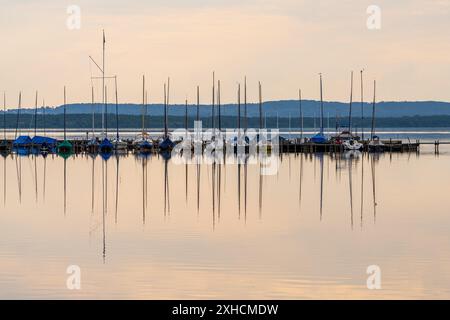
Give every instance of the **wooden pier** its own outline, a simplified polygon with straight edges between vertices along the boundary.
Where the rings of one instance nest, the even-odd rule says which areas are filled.
[[[346,151],[342,144],[328,143],[319,144],[310,142],[301,142],[297,140],[281,140],[279,146],[280,152],[285,153],[341,153]],[[421,142],[418,140],[411,142],[406,142],[399,140],[394,140],[391,139],[382,141],[383,144],[382,151],[387,152],[418,152],[421,145],[434,145],[435,152],[439,154],[439,146],[442,144],[450,144],[450,142],[441,142],[437,141],[431,142]],[[75,139],[69,141],[73,144],[73,153],[97,153],[98,149],[89,146],[89,140],[85,139]],[[5,140],[0,145],[0,151],[4,153],[11,152],[13,143],[12,140]],[[127,151],[130,152],[139,152],[138,151],[132,139],[122,140],[127,143]],[[360,141],[363,145],[363,151],[369,151],[369,141]],[[25,147],[30,149],[37,148],[40,146],[29,146]],[[154,147],[154,152],[159,152],[158,147]],[[203,150],[207,144],[203,143]],[[156,141],[153,146],[157,146]],[[62,141],[58,141],[59,144]]]
[[[330,143],[319,144],[310,142],[296,143],[289,142],[280,143],[280,150],[284,153],[306,153],[327,152],[336,153],[345,152],[344,146],[342,144]],[[422,143],[418,141],[406,143],[400,140],[383,140],[382,151],[387,152],[418,152]],[[363,145],[363,151],[369,151],[369,141],[360,141]]]

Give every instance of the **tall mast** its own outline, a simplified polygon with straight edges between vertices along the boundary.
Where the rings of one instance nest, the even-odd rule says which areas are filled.
[[[213,79],[212,96],[212,101],[211,118],[211,125],[214,132],[215,130],[215,108],[214,110],[215,106],[215,72],[213,72]]]
[[[142,139],[144,139],[145,129],[145,119],[144,115],[145,111],[145,75],[143,75],[143,79],[142,96],[142,110],[141,114],[142,118],[141,120],[142,130]]]
[[[351,71],[351,90],[350,95],[349,112],[349,117],[348,121],[349,125],[349,131],[351,134],[352,126],[352,112],[353,94],[353,71]]]
[[[170,77],[168,78],[167,87],[167,97],[166,101],[164,125],[165,126],[164,130],[165,138],[169,137],[168,136],[168,109],[170,93]]]
[[[66,141],[66,88],[64,85],[64,141]]]
[[[107,101],[107,87],[105,86],[104,90],[105,98],[104,102],[105,118],[105,138],[109,137],[108,136],[108,118]]]
[[[94,140],[95,134],[95,118],[94,107],[95,109],[94,102],[94,88],[95,87],[91,86],[91,102],[92,120],[92,137]]]
[[[302,93],[300,88],[299,91],[299,115],[300,135],[300,139],[303,139],[303,119],[302,102]]]
[[[35,105],[34,122],[34,136],[36,136],[37,132],[37,116],[38,100],[38,91],[36,91],[35,101]]]
[[[102,60],[102,101],[106,106],[106,101],[105,82],[105,42],[106,44],[105,33],[103,29],[103,33]],[[103,108],[102,117],[102,129],[104,132],[105,128],[105,108]]]
[[[200,92],[199,92],[200,90],[198,85],[197,88],[197,110],[196,121],[199,121],[200,119],[200,113],[199,111],[200,103],[199,99],[200,100],[199,96]]]
[[[186,133],[187,135],[188,125],[188,101],[186,97],[185,102],[185,127]]]
[[[371,136],[371,140],[373,140],[375,133],[375,114],[376,96],[376,80],[374,80],[374,94],[373,98],[372,113],[372,119]]]
[[[259,124],[261,130],[263,127],[262,110],[262,91],[261,82],[258,83],[259,89]]]
[[[118,93],[117,80],[117,76],[115,76],[115,93],[116,111],[116,142],[120,141],[119,140],[119,121],[118,104]]]
[[[320,72],[320,91],[321,109],[320,127],[320,133],[323,133],[324,131],[323,114],[324,110],[323,109],[323,88],[322,79],[322,75]]]
[[[363,73],[364,69],[360,71],[361,87],[361,131],[362,135],[361,137],[363,141],[364,139],[364,117],[363,92]]]
[[[165,82],[164,84],[164,121],[163,119],[164,123],[164,138],[166,138],[165,132],[165,128],[166,112],[167,96],[167,91],[166,93],[167,87],[166,89],[167,84]]]

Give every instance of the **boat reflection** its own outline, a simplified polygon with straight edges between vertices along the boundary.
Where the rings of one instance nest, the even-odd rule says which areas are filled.
[[[346,186],[348,196],[340,196],[341,213],[348,212],[349,226],[353,231],[355,223],[355,208],[359,200],[360,225],[362,231],[365,213],[371,211],[375,224],[378,205],[376,182],[376,168],[381,160],[388,157],[383,154],[373,153],[364,155],[359,152],[350,151],[342,154],[317,153],[312,155],[300,154],[285,155],[277,175],[264,175],[263,164],[255,157],[246,156],[242,159],[225,156],[219,163],[201,164],[199,160],[204,160],[205,155],[178,155],[174,158],[168,153],[153,156],[145,153],[131,154],[98,154],[82,155],[77,158],[68,152],[49,156],[38,153],[31,156],[19,153],[14,153],[3,157],[3,203],[7,205],[7,192],[9,167],[14,166],[16,173],[18,204],[22,205],[24,195],[23,180],[31,180],[33,201],[38,206],[45,206],[47,196],[46,192],[49,173],[52,189],[51,198],[62,198],[64,218],[68,212],[84,213],[78,209],[85,207],[80,203],[84,190],[79,184],[87,183],[87,210],[91,217],[90,236],[101,226],[102,234],[102,257],[106,260],[108,216],[108,207],[115,208],[110,222],[117,226],[140,211],[142,225],[146,225],[150,211],[155,220],[170,223],[172,214],[179,217],[181,211],[194,212],[199,223],[207,217],[211,228],[214,232],[220,224],[234,220],[245,225],[259,220],[264,221],[263,211],[271,217],[275,214],[283,215],[284,210],[293,210],[302,217],[316,211],[319,222],[325,223],[334,217],[327,215],[328,210],[334,210],[332,185],[341,185],[341,175],[347,175],[348,179],[342,180]],[[53,182],[57,172],[52,168],[61,167],[62,188],[54,190]],[[102,204],[97,206],[98,192],[96,182],[101,179]],[[114,166],[113,179],[109,180],[110,165]],[[27,181],[25,197],[29,198]],[[120,207],[128,214],[120,215]],[[371,200],[366,205],[365,200],[368,196]],[[355,199],[355,193],[359,193],[359,199]],[[23,172],[24,166],[31,171]],[[371,174],[365,173],[368,166]],[[190,174],[190,170],[195,170],[195,174]],[[366,184],[370,185],[366,193]],[[184,157],[183,161],[176,157]],[[140,210],[136,206],[140,202]],[[348,197],[348,201],[341,201]]]

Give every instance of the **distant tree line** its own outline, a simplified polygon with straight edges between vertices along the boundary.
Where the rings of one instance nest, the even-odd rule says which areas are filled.
[[[415,116],[388,118],[380,118],[376,119],[376,127],[381,128],[400,128],[423,127],[450,127],[450,116]],[[92,128],[92,115],[86,114],[68,114],[66,118],[67,129]],[[292,117],[291,119],[285,118],[268,117],[263,120],[267,128],[300,128],[300,119]],[[64,119],[63,115],[46,115],[44,120],[43,115],[38,115],[36,121],[36,125],[38,129],[47,128],[52,129],[63,128],[64,123]],[[139,129],[142,125],[142,117],[135,115],[119,115],[119,128]],[[23,130],[29,130],[34,129],[35,125],[34,115],[30,114],[22,114],[19,119],[19,127]],[[13,114],[6,114],[3,122],[3,115],[0,116],[0,124],[1,128],[15,129],[17,124],[17,116]],[[161,116],[148,116],[145,120],[145,124],[146,128],[164,128],[164,118]],[[348,124],[347,120],[334,118],[330,119],[324,119],[324,128],[345,128]],[[179,116],[169,116],[169,129],[184,128],[185,124],[185,117]],[[237,118],[234,116],[226,116],[221,118],[221,128],[233,128],[237,127]],[[304,128],[320,128],[320,119],[308,117],[303,119],[303,124]],[[359,118],[355,117],[352,121],[352,126],[357,129],[363,126],[367,128],[371,127],[371,119],[367,118],[363,121]],[[105,121],[112,132],[117,126],[116,115],[108,113],[107,120],[105,116]],[[248,118],[248,128],[259,128],[259,118]],[[201,118],[203,128],[210,128],[212,123],[210,116]],[[102,127],[102,115],[95,115],[95,125],[97,129]],[[191,116],[188,119],[188,125],[191,129],[194,124],[195,118]],[[245,127],[246,120],[243,116],[241,119],[241,127]],[[215,126],[218,127],[218,117],[215,121]]]

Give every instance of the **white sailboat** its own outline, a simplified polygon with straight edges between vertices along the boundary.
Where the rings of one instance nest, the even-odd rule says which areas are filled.
[[[353,70],[351,73],[351,84],[350,97],[349,108],[348,131],[344,131],[336,137],[335,138],[337,141],[341,142],[345,150],[354,151],[359,151],[363,149],[363,144],[358,141],[358,137],[353,135],[352,132],[352,115],[353,93]]]
[[[372,109],[372,121],[371,136],[371,140],[368,145],[369,151],[374,152],[380,152],[384,151],[385,146],[381,140],[380,140],[379,136],[375,135],[375,115],[376,95],[376,81],[374,81],[374,93]]]
[[[119,122],[118,101],[118,97],[117,80],[117,76],[115,76],[115,93],[116,113],[116,137],[112,139],[112,143],[114,147],[115,150],[121,152],[127,151],[128,147],[128,146],[127,142],[120,139],[119,132]]]

